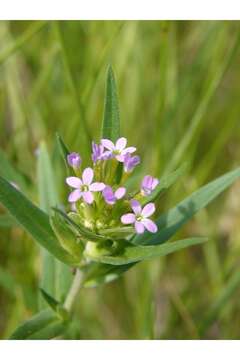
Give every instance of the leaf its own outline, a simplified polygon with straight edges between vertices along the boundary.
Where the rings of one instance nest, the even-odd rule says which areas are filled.
[[[68,324],[68,323],[62,321],[59,321],[51,323],[44,328],[39,330],[39,331],[32,334],[28,339],[31,340],[49,340],[54,339],[60,336],[62,337],[66,330],[67,330]]]
[[[155,201],[155,200],[158,196],[169,188],[183,175],[186,170],[186,163],[183,164],[183,165],[176,170],[172,172],[169,174],[164,175],[163,177],[159,179],[159,184],[151,194],[150,196],[144,197],[141,203],[143,205],[151,201]]]
[[[134,265],[130,264],[118,266],[100,263],[92,263],[86,268],[84,268],[84,272],[83,287],[88,288],[95,287],[100,285],[106,283],[116,280],[122,274]]]
[[[129,243],[122,250],[119,254],[113,255],[107,255],[98,248],[98,244],[92,243],[91,248],[85,247],[85,256],[94,261],[98,261],[102,263],[114,265],[124,265],[134,263],[156,257],[168,255],[169,254],[191,246],[200,244],[206,242],[207,239],[202,237],[196,237],[180,240],[167,244],[156,245],[150,246],[135,246]]]
[[[62,261],[68,264],[74,264],[73,258],[60,246],[50,225],[48,216],[41,210],[33,204],[19,191],[13,186],[0,176],[0,201],[3,205],[24,229],[30,233],[37,242],[51,253],[57,258]]]
[[[35,315],[30,319],[25,322],[18,327],[9,338],[11,340],[22,340],[30,338],[33,334],[41,330],[49,325],[55,321],[59,320],[59,317],[52,310],[48,309],[40,312]]]
[[[69,172],[69,167],[67,161],[67,157],[69,153],[70,155],[70,151],[65,144],[61,136],[59,135],[61,134],[56,133],[56,137],[58,146],[59,147],[59,151],[62,157],[66,167]]]
[[[106,88],[105,102],[102,129],[102,138],[106,138],[112,140],[114,143],[120,136],[120,124],[119,107],[118,102],[117,89],[114,74],[110,65],[107,71]]]
[[[40,288],[41,294],[44,299],[51,308],[53,311],[57,312],[59,304],[59,302],[47,293],[47,292]]]
[[[158,244],[166,241],[172,236],[187,222],[194,216],[197,212],[205,207],[220,194],[231,185],[234,181],[240,177],[240,168],[238,168],[222,176],[202,187],[196,191],[188,197],[182,201],[175,207],[171,209],[162,215],[158,218],[157,223],[159,231],[155,234],[151,234],[147,233],[140,235],[135,236],[132,242],[135,244]]]
[[[94,241],[99,240],[104,240],[108,239],[106,236],[93,233],[81,224],[74,221],[65,213],[61,210],[57,208],[53,208],[53,210],[63,217],[62,218],[68,222],[74,228],[84,237],[87,239],[90,239]],[[75,216],[75,213],[71,213],[74,214]]]

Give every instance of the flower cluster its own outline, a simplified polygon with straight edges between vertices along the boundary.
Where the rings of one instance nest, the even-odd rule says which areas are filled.
[[[137,155],[133,155],[136,151],[136,147],[127,147],[127,139],[122,137],[117,140],[115,144],[110,139],[102,139],[100,144],[92,143],[92,166],[81,170],[82,160],[79,154],[74,152],[68,155],[67,159],[68,163],[73,169],[75,176],[67,177],[66,182],[72,189],[67,200],[72,204],[72,209],[75,209],[81,223],[86,227],[98,233],[105,230],[124,229],[126,224],[129,230],[135,231],[136,233],[141,234],[146,230],[153,233],[157,232],[157,225],[149,218],[155,211],[155,205],[151,202],[147,202],[147,198],[154,190],[160,181],[155,178],[147,174],[142,180],[140,188],[132,195],[129,191],[128,186],[129,178],[133,170],[140,162],[140,157]],[[142,209],[141,202],[147,203]]]

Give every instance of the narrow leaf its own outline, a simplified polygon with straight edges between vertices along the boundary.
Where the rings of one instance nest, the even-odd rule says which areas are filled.
[[[85,255],[94,261],[98,261],[102,263],[116,265],[123,265],[127,264],[134,263],[156,257],[168,255],[169,254],[191,246],[200,244],[206,242],[206,238],[199,237],[195,237],[176,241],[168,244],[149,246],[134,246],[129,243],[127,246],[122,249],[122,251],[115,255],[109,255],[101,254],[101,250],[98,251],[97,246],[94,242],[95,249],[93,250],[86,247],[85,251]]]
[[[67,169],[68,171],[69,169],[69,167],[67,161],[67,157],[69,153],[70,155],[70,151],[65,144],[61,136],[57,133],[56,135],[58,147],[59,147],[59,153],[60,153],[62,157],[64,162]]]
[[[172,236],[187,222],[199,211],[205,207],[220,194],[231,185],[234,181],[240,177],[240,168],[239,168],[226,174],[222,176],[202,187],[198,190],[182,201],[175,207],[171,209],[159,217],[157,223],[159,231],[155,234],[151,234],[147,233],[142,235],[135,236],[133,240],[133,244],[158,244],[166,241]]]
[[[12,217],[8,214],[2,214],[4,215],[0,215],[0,227],[11,227],[15,225],[16,225],[16,223]]]
[[[41,330],[55,321],[59,320],[59,318],[52,310],[48,309],[42,311],[35,315],[30,319],[25,322],[18,327],[10,337],[10,340],[22,340],[30,338],[33,334]]]
[[[120,124],[119,107],[118,102],[117,89],[114,74],[110,65],[107,71],[106,88],[105,102],[102,129],[102,138],[106,138],[112,140],[114,143],[120,136]]]
[[[50,225],[48,216],[41,210],[33,204],[19,191],[13,186],[0,176],[0,201],[3,205],[24,229],[29,232],[38,243],[45,248],[57,258],[62,261],[68,264],[73,264],[74,262],[72,257],[60,246]]]

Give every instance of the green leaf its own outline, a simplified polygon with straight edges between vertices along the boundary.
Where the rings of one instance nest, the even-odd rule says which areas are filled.
[[[155,200],[160,194],[164,192],[168,189],[183,175],[186,170],[186,168],[187,164],[185,162],[183,165],[176,170],[170,173],[163,176],[159,179],[159,184],[151,194],[150,196],[144,197],[141,203],[143,205],[151,201],[155,201]]]
[[[101,263],[91,263],[91,264],[86,267],[88,268],[84,268],[84,276],[83,283],[82,283],[85,288],[89,288],[98,286],[115,280],[121,276],[121,275],[134,265],[132,264],[122,265],[120,266],[112,265]]]
[[[22,324],[16,329],[10,337],[10,340],[22,340],[30,338],[34,333],[36,333],[59,319],[59,317],[52,310],[48,309],[42,311],[35,315],[33,317]]]
[[[65,144],[61,136],[57,132],[56,136],[57,142],[59,149],[59,151],[62,157],[66,167],[69,172],[69,167],[67,161],[67,157],[69,153],[70,155],[70,151]]]
[[[85,256],[94,261],[98,261],[102,263],[114,265],[124,265],[134,263],[156,257],[168,255],[169,254],[191,246],[200,244],[206,242],[207,239],[202,237],[195,237],[176,241],[168,244],[164,244],[151,246],[135,246],[129,243],[116,255],[106,255],[105,250],[98,247],[99,244],[93,243],[85,248]]]
[[[51,308],[53,311],[57,312],[59,304],[59,302],[51,296],[43,289],[40,288],[41,294],[42,295],[44,299]]]
[[[114,143],[120,136],[120,124],[119,107],[118,102],[117,89],[114,74],[110,65],[107,71],[106,88],[105,102],[102,129],[102,138],[106,138],[112,140]]]
[[[73,219],[61,210],[57,208],[53,208],[54,211],[56,212],[74,228],[85,238],[91,240],[95,241],[100,240],[104,240],[108,239],[106,236],[93,233],[81,224],[74,221],[73,220]],[[73,216],[78,216],[74,213],[69,213]]]
[[[137,235],[133,240],[133,244],[158,244],[166,241],[172,236],[187,222],[194,216],[197,212],[205,207],[220,194],[231,185],[234,181],[240,177],[240,168],[236,169],[222,176],[202,187],[196,191],[188,197],[182,201],[175,207],[171,209],[162,215],[158,218],[157,223],[159,231],[155,234],[146,233],[142,235]]]
[[[48,216],[41,210],[33,204],[19,191],[13,186],[0,176],[0,201],[3,205],[24,229],[30,233],[37,242],[51,253],[57,258],[62,261],[68,264],[73,264],[75,263],[72,257],[60,246],[56,237],[50,225]]]
[[[54,339],[60,336],[62,337],[66,331],[68,326],[68,323],[62,321],[59,321],[51,323],[42,329],[41,329],[37,332],[33,333],[32,335],[27,338],[30,340],[49,340]]]

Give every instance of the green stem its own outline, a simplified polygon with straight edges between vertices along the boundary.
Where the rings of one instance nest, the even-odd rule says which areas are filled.
[[[70,289],[65,301],[64,306],[67,311],[71,311],[72,308],[75,300],[82,285],[83,274],[82,273],[78,268],[77,270],[74,278]]]

